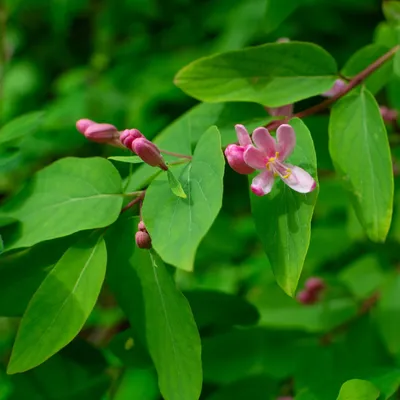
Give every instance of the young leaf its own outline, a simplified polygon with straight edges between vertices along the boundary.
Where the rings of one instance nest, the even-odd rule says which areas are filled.
[[[297,193],[282,182],[276,182],[270,194],[260,197],[251,194],[251,200],[252,212],[258,234],[271,264],[277,282],[288,295],[293,296],[301,273],[309,245],[311,230],[311,220],[318,194],[318,187],[308,194]],[[296,146],[293,153],[288,159],[289,164],[297,165],[308,171],[316,180],[317,162],[313,142],[309,131],[303,122],[298,119],[292,119],[290,123],[296,132]]]
[[[342,386],[338,395],[337,400],[374,400],[378,399],[380,393],[378,389],[370,382],[365,380],[356,379],[352,379],[345,382]]]
[[[329,127],[329,136],[330,140],[329,149],[336,170],[342,178],[346,188],[350,194],[357,216],[368,236],[372,241],[384,242],[389,229],[392,215],[394,186],[391,156],[386,130],[376,101],[369,91],[364,88],[358,93],[351,93],[340,100],[333,106]]]
[[[140,157],[136,156],[111,156],[113,157],[108,157],[109,160],[112,160],[122,162],[135,164],[139,163],[143,163],[143,161]]]
[[[273,43],[215,55],[197,60],[180,70],[175,78],[175,84],[185,92],[193,97],[206,102],[241,101],[248,101],[260,103],[266,106],[275,107],[286,105],[325,92],[331,88],[336,78],[337,69],[335,61],[330,54],[320,47],[311,43],[295,42],[287,43]]]
[[[178,197],[186,199],[188,197],[187,196],[184,191],[181,184],[177,178],[174,175],[170,169],[167,170],[168,181],[172,192]]]
[[[42,283],[32,298],[22,318],[15,342],[7,371],[10,374],[26,371],[42,363],[74,339],[82,328],[97,300],[105,275],[107,256],[104,240],[95,235],[80,241],[68,249]]]
[[[3,207],[2,214],[20,221],[20,230],[12,231],[9,237],[4,236],[6,250],[30,246],[43,241],[65,236],[83,230],[104,227],[111,224],[117,219],[120,212],[123,199],[118,195],[121,191],[121,179],[115,167],[108,161],[102,158],[89,158],[83,159],[70,157],[62,159],[45,168],[37,173],[31,182],[7,203]]]
[[[187,195],[187,199],[183,199],[174,195],[171,191],[165,175],[155,179],[148,188],[142,208],[142,216],[151,237],[154,249],[158,252],[164,261],[184,270],[192,270],[196,250],[201,240],[210,228],[222,205],[222,197],[224,165],[224,159],[221,148],[221,141],[219,132],[216,127],[211,127],[204,134],[199,141],[194,153],[192,162],[184,167],[179,178]]]
[[[157,369],[159,386],[164,399],[169,400],[198,400],[202,384],[201,350],[200,337],[187,300],[177,288],[173,279],[160,258],[148,251],[135,249],[133,239],[139,219],[122,217],[109,231],[106,237],[109,262],[107,272],[107,280],[118,301],[128,318],[134,332],[142,343],[146,346]]]

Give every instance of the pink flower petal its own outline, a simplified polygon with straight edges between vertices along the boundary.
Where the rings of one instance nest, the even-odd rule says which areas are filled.
[[[254,130],[252,137],[253,141],[259,149],[260,149],[264,152],[267,157],[274,157],[277,150],[276,151],[276,146],[275,139],[272,137],[267,129],[263,127],[259,127]]]
[[[244,160],[244,154],[245,148],[234,144],[232,144],[227,146],[225,150],[225,155],[229,165],[231,166],[231,168],[240,174],[249,174],[255,171],[254,169],[248,166]]]
[[[273,186],[274,180],[274,176],[272,172],[268,170],[265,170],[259,174],[255,177],[253,178],[251,186],[251,189],[254,194],[258,196],[262,196],[268,194],[271,190]]]
[[[283,124],[278,127],[276,135],[277,135],[277,150],[279,153],[279,160],[283,161],[291,154],[296,144],[296,138],[294,129],[290,125],[286,124]]]
[[[258,149],[253,146],[248,146],[244,153],[244,160],[249,167],[256,169],[264,169],[268,160],[264,152]]]
[[[290,168],[291,172],[290,177],[282,179],[290,188],[300,193],[308,193],[314,190],[316,186],[316,182],[315,181],[310,174],[301,168],[296,166],[288,165],[290,164],[285,164],[286,168]]]
[[[244,147],[252,144],[250,136],[247,130],[243,125],[238,124],[234,126],[237,134],[238,140],[240,145]]]

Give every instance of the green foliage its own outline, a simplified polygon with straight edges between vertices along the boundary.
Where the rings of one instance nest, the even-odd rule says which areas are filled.
[[[342,386],[337,400],[374,400],[378,399],[379,395],[379,390],[370,382],[357,379],[353,379],[344,383]]]
[[[390,150],[385,127],[375,99],[366,89],[362,89],[360,93],[352,93],[340,100],[333,108],[329,127],[330,151],[336,170],[340,175],[345,186],[349,193],[358,218],[370,239],[379,242],[384,242],[390,226],[393,206],[393,176]]]
[[[221,141],[218,129],[211,127],[200,139],[194,152],[192,161],[181,169],[179,179],[187,198],[178,197],[171,191],[169,182],[162,176],[155,179],[148,188],[142,210],[143,219],[152,238],[153,247],[166,262],[188,271],[192,270],[196,250],[200,242],[211,226],[221,207],[222,201],[222,182],[224,170],[224,161],[221,149]]]
[[[329,90],[336,78],[336,64],[333,58],[321,48],[309,43],[295,42],[291,43],[269,44],[231,52],[219,54],[198,60],[184,68],[175,76],[175,84],[190,95],[200,100],[208,102],[239,101],[251,101],[260,103],[266,106],[277,107],[298,101],[324,92]]]

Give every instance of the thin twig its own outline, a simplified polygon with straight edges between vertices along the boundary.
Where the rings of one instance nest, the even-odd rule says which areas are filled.
[[[140,195],[131,201],[124,207],[122,208],[121,213],[121,214],[126,211],[132,207],[136,204],[142,201],[144,197],[145,193],[145,191],[143,191]]]
[[[295,114],[291,117],[286,117],[285,119],[273,121],[266,126],[268,129],[273,130],[280,126],[280,125],[288,122],[292,117],[304,118],[322,111],[338,100],[340,98],[344,96],[348,93],[354,88],[360,84],[387,61],[400,49],[399,44],[390,50],[350,80],[349,84],[341,91],[334,96],[325,100],[321,103]]]
[[[180,158],[186,158],[191,160],[192,158],[192,156],[188,155],[186,155],[178,153],[165,150],[161,150],[160,148],[160,152],[168,155],[174,156]]]

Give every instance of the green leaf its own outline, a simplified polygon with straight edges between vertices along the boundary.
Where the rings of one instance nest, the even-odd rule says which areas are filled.
[[[295,292],[302,269],[309,245],[311,232],[311,221],[318,194],[318,187],[308,194],[297,193],[279,180],[274,186],[270,194],[261,197],[251,194],[251,200],[252,212],[258,234],[271,264],[277,282],[288,295],[293,296]],[[288,163],[299,166],[311,174],[317,180],[316,172],[317,164],[313,142],[309,131],[305,124],[299,119],[292,119],[290,123],[296,132],[296,146],[293,153],[288,159]]]
[[[363,380],[357,379],[353,379],[345,382],[342,386],[339,393],[337,400],[376,400],[379,396],[380,392],[371,382]]]
[[[155,138],[154,142],[160,148],[188,155],[192,154],[191,148],[196,144],[203,133],[212,125],[217,125],[221,135],[221,140],[223,146],[237,141],[234,125],[238,123],[245,124],[248,129],[251,130],[270,122],[272,118],[266,115],[265,109],[260,105],[252,103],[221,103],[215,104],[203,103],[194,107],[180,117],[167,127]],[[141,165],[133,174],[129,185],[126,191],[134,191],[146,185],[157,173],[154,168],[148,165]],[[166,161],[176,161],[175,157],[165,155]]]
[[[393,354],[400,354],[400,325],[395,322],[400,311],[400,276],[397,274],[391,277],[383,287],[381,291],[381,296],[378,305],[377,310],[378,326],[387,348]]]
[[[24,247],[28,247],[45,240],[66,236],[78,231],[108,226],[118,218],[123,200],[121,196],[121,179],[115,167],[107,160],[95,157],[83,159],[70,157],[62,159],[45,168],[37,173],[31,182],[27,185],[3,207],[2,211],[6,216],[17,219],[21,222],[19,229],[10,231],[8,236],[4,236],[7,250]]]
[[[111,156],[113,157],[108,157],[109,160],[112,160],[122,162],[135,164],[139,163],[143,163],[143,161],[140,157],[136,156]]]
[[[376,100],[366,89],[362,89],[360,93],[352,93],[339,100],[333,107],[329,127],[330,142],[329,149],[336,171],[342,179],[350,195],[357,216],[368,236],[372,240],[378,242],[384,242],[390,226],[392,214],[394,188],[391,155],[386,130]]]
[[[192,309],[196,323],[199,329],[213,325],[223,326],[244,325],[252,325],[257,323],[259,315],[255,307],[241,298],[230,294],[216,291],[206,290],[194,290],[183,293],[188,300]]]
[[[0,257],[0,316],[17,317],[22,316],[30,300],[44,279],[63,254],[73,243],[77,241],[77,235],[74,235],[38,244],[28,249],[23,250],[17,253],[6,253]]]
[[[388,51],[387,47],[376,44],[371,44],[362,48],[352,55],[352,56],[347,62],[341,71],[341,74],[350,79],[359,73],[376,60]],[[392,75],[393,61],[391,58],[380,67],[365,80],[366,87],[373,93],[376,93],[386,85]]]
[[[269,33],[278,28],[281,23],[285,20],[300,6],[303,1],[297,0],[267,0],[266,17],[264,23],[264,33]]]
[[[203,58],[193,62],[179,71],[175,78],[175,84],[185,92],[195,98],[207,102],[240,101],[258,102],[266,106],[275,107],[285,105],[323,93],[331,88],[336,78],[337,69],[335,61],[323,48],[310,43],[290,42],[288,43],[273,43],[215,55]]]
[[[390,22],[396,24],[400,23],[400,1],[396,1],[392,0],[394,1],[386,1],[382,2],[382,9],[386,19]]]
[[[96,236],[92,236],[80,241],[68,249],[42,283],[32,298],[21,321],[13,349],[7,372],[11,374],[26,371],[42,363],[69,343],[79,333],[93,308],[97,300],[105,275],[107,256],[104,240]]]
[[[138,218],[122,218],[107,232],[108,263],[107,280],[118,301],[128,318],[134,332],[142,343],[146,346],[157,369],[159,386],[163,397],[167,400],[198,400],[202,384],[201,347],[199,334],[188,303],[182,294],[177,288],[174,281],[159,257],[144,250],[135,249],[133,239],[136,229]]]
[[[222,197],[224,165],[224,159],[221,148],[221,141],[219,132],[216,127],[210,127],[200,139],[194,153],[192,162],[181,169],[181,174],[179,178],[188,197],[184,199],[177,197],[172,193],[164,175],[160,176],[153,181],[147,190],[142,209],[142,216],[151,237],[153,246],[165,262],[188,271],[192,270],[196,251],[198,245],[213,223],[222,205]]]
[[[154,370],[127,368],[124,373],[121,380],[118,384],[118,388],[113,396],[113,400],[158,400],[160,397],[159,391],[157,385],[157,378]]]
[[[21,116],[11,121],[5,125],[0,129],[0,145],[34,134],[38,129],[43,120],[44,112],[38,111],[40,112],[32,112]]]
[[[176,195],[176,196],[184,199],[188,198],[184,191],[181,184],[177,178],[175,176],[169,168],[167,171],[168,180],[172,193]]]

